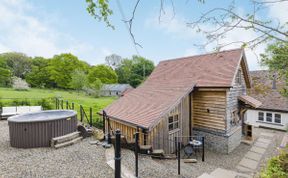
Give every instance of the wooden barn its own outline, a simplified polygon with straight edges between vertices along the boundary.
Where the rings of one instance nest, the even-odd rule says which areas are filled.
[[[258,107],[260,103],[256,100],[246,95],[246,88],[252,87],[245,55],[244,50],[240,49],[232,50],[169,60],[161,61],[146,81],[141,85],[104,109],[107,115],[106,130],[114,131],[119,128],[128,141],[133,141],[133,135],[137,129],[141,132],[140,139],[140,144],[145,145],[151,145],[153,149],[162,149],[167,153],[171,153],[175,152],[175,137],[186,136],[200,135],[206,138],[205,144],[206,148],[225,153],[229,153],[240,144],[242,135],[242,120],[245,109],[245,106],[254,107]]]

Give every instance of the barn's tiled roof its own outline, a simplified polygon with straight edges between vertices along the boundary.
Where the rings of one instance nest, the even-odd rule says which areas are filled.
[[[225,51],[203,55],[194,56],[164,61],[160,62],[147,80],[140,86],[117,100],[105,109],[106,112],[109,117],[123,121],[128,123],[147,128],[151,128],[158,123],[163,115],[167,113],[173,107],[180,102],[182,98],[188,95],[192,91],[194,87],[232,87],[232,82],[237,71],[236,70],[239,65],[243,53],[242,49],[233,50]]]
[[[284,111],[288,111],[288,98],[281,95],[280,90],[285,86],[285,82],[283,78],[277,77],[276,78],[276,89],[272,89],[273,74],[266,70],[261,70],[259,71],[251,71],[250,74],[251,77],[253,82],[253,86],[249,93],[251,96],[262,102],[262,104],[259,108],[263,109],[274,110]]]

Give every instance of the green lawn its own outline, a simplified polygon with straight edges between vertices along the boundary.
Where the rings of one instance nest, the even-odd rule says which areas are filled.
[[[0,102],[4,105],[13,105],[13,100],[15,106],[15,100],[18,99],[20,104],[22,100],[23,101],[28,101],[29,105],[35,105],[35,101],[38,101],[42,99],[40,98],[50,98],[49,100],[51,108],[51,109],[55,109],[55,100],[54,98],[58,97],[63,99],[64,101],[64,108],[65,106],[65,102],[67,99],[70,103],[74,102],[75,104],[75,111],[76,109],[79,113],[79,105],[81,104],[84,108],[87,113],[88,117],[89,115],[89,108],[92,107],[93,109],[93,119],[95,123],[99,118],[97,114],[97,112],[101,110],[105,107],[112,103],[113,101],[117,99],[117,97],[102,97],[96,98],[88,96],[87,96],[83,93],[78,93],[74,91],[49,89],[31,89],[28,91],[17,91],[11,88],[0,88]]]

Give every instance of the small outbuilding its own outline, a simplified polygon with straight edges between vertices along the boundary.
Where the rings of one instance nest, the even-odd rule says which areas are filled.
[[[140,137],[140,144],[145,145],[151,145],[153,149],[162,149],[167,153],[171,153],[175,152],[175,138],[188,137],[196,135],[205,137],[205,147],[211,150],[224,153],[228,153],[235,149],[241,142],[242,134],[243,120],[246,106],[253,107],[258,107],[262,103],[246,95],[246,89],[251,87],[251,81],[245,54],[243,49],[235,49],[226,51],[212,53],[201,55],[161,61],[144,83],[137,88],[126,94],[104,109],[106,118],[109,122],[105,122],[105,131],[112,131],[108,134],[113,134],[116,129],[120,129],[127,141],[132,142],[134,133],[138,130],[141,132]]]
[[[100,91],[100,95],[103,96],[121,96],[127,91],[133,89],[133,87],[128,84],[104,84],[101,89]]]
[[[249,91],[250,95],[262,102],[262,105],[256,109],[254,108],[248,109],[245,115],[245,123],[255,126],[277,129],[282,130],[288,130],[288,98],[282,95],[281,92],[285,86],[285,80],[277,75],[277,73],[272,73],[266,70],[260,70],[258,71],[251,71],[250,73],[253,83],[253,87]]]

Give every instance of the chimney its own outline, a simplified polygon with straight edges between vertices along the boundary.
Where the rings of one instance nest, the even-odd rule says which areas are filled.
[[[277,88],[276,85],[277,76],[275,72],[273,75],[272,88],[273,89],[275,90]]]

